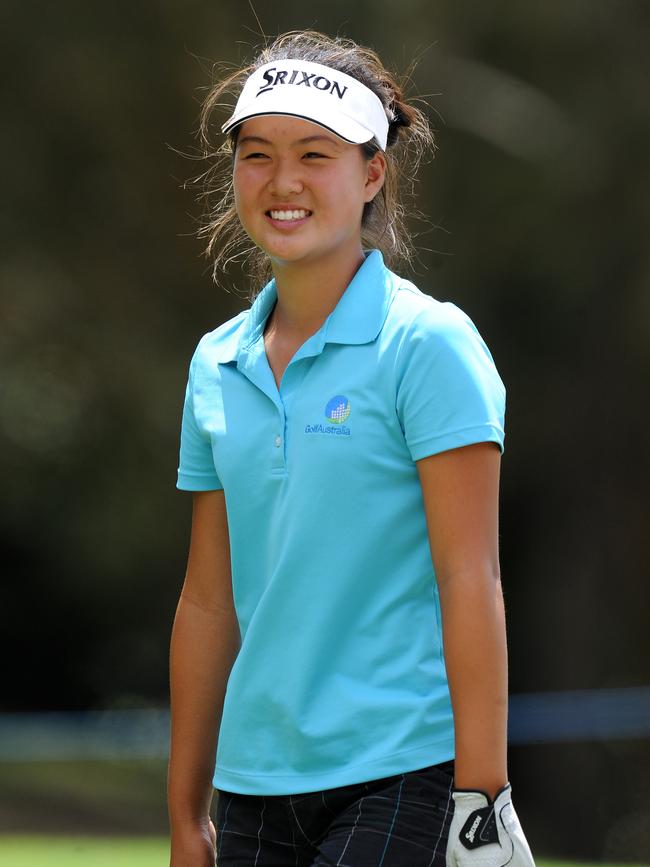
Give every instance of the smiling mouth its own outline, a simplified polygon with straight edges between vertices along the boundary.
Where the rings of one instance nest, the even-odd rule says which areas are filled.
[[[277,210],[273,209],[265,212],[267,216],[274,220],[290,222],[304,219],[312,215],[312,211],[305,209],[283,210]]]

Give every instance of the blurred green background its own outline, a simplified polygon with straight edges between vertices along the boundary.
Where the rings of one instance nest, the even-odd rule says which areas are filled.
[[[203,209],[185,183],[202,169],[194,159],[199,108],[215,61],[247,62],[262,38],[250,5],[235,0],[28,4],[5,0],[0,10],[5,89],[0,146],[2,165],[0,294],[0,452],[2,463],[3,661],[2,719],[16,731],[26,712],[113,711],[168,707],[168,641],[187,554],[191,497],[175,490],[180,415],[189,359],[200,336],[246,306],[247,284],[235,268],[215,286],[195,232]],[[424,291],[466,309],[488,344],[507,388],[506,449],[502,464],[501,564],[508,619],[512,695],[649,686],[650,535],[648,531],[650,326],[648,40],[650,6],[641,0],[574,0],[514,3],[407,0],[254,3],[264,33],[311,27],[371,44],[389,66],[402,71],[417,57],[410,93],[426,99],[439,150],[418,176],[419,203],[430,222],[412,221],[420,252],[413,269],[402,271]],[[512,738],[509,763],[515,803],[534,852],[544,857],[650,862],[650,724],[623,731],[611,726],[549,739]],[[8,733],[0,763],[0,831],[166,834],[164,756],[78,760],[14,753]]]

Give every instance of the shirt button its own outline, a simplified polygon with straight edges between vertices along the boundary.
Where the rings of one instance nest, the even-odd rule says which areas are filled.
[[[281,435],[280,437],[279,435],[275,437],[275,446],[278,447],[281,445],[282,441]]]

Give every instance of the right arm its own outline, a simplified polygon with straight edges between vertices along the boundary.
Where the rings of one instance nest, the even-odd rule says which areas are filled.
[[[171,867],[202,867],[214,864],[214,842],[209,813],[213,792],[212,782],[218,737],[227,681],[240,647],[240,633],[233,600],[228,530],[224,490],[194,492],[191,535],[187,569],[173,624],[170,651],[170,690],[171,736],[168,772],[168,806],[172,840]]]

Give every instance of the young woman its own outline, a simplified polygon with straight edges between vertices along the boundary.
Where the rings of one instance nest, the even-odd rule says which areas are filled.
[[[506,761],[507,681],[506,636],[498,557],[498,492],[506,392],[486,345],[469,317],[453,303],[438,301],[392,271],[386,263],[409,258],[400,179],[408,181],[432,137],[424,115],[406,97],[374,52],[347,40],[310,31],[285,34],[264,49],[253,63],[214,87],[203,105],[202,128],[209,151],[211,113],[232,88],[237,104],[221,130],[227,134],[207,183],[220,194],[205,231],[219,266],[243,243],[267,280],[249,307],[202,338],[191,361],[183,415],[178,488],[195,492],[189,558],[171,639],[171,745],[167,794],[172,836],[171,867],[312,865],[363,867],[466,865],[528,867],[534,863],[511,801]],[[213,791],[218,792],[214,825],[209,815]]]

